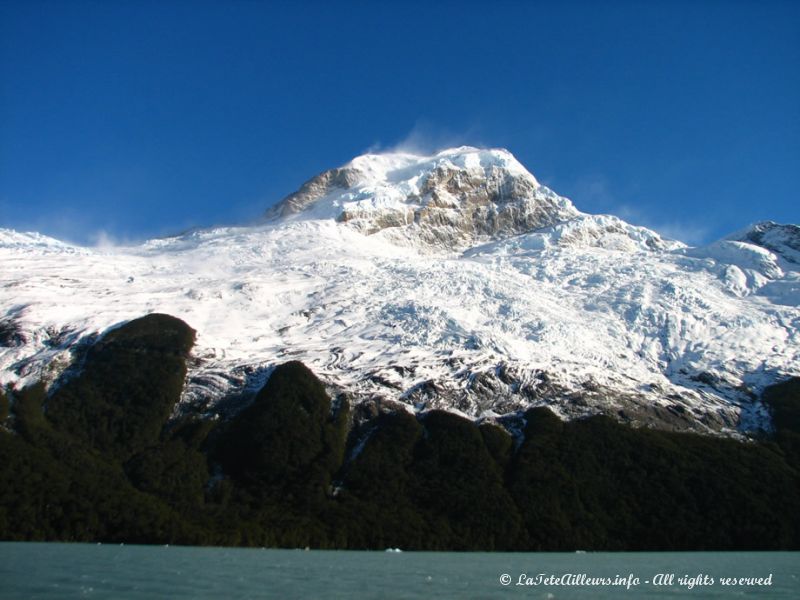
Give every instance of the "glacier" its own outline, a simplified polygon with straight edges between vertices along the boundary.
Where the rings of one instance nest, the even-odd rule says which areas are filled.
[[[601,413],[638,425],[736,435],[770,429],[770,417],[759,396],[765,387],[800,372],[800,227],[762,222],[706,246],[690,247],[612,216],[581,213],[569,200],[544,187],[506,150],[460,147],[425,156],[403,153],[367,154],[314,178],[247,226],[206,228],[135,244],[96,248],[74,246],[39,234],[0,229],[0,386],[22,387],[40,381],[54,386],[73,367],[80,348],[121,323],[156,311],[181,318],[198,332],[180,410],[213,415],[245,405],[278,363],[300,359],[333,391],[370,410],[423,411],[439,407],[473,418],[503,420],[530,406],[547,406],[566,419]]]

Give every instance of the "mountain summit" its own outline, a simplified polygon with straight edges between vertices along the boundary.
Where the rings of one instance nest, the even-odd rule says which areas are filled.
[[[460,147],[424,157],[406,153],[368,154],[316,176],[275,206],[257,226],[204,229],[123,248],[80,248],[38,235],[0,230],[0,385],[18,388],[40,381],[56,388],[79,366],[83,349],[121,324],[149,313],[166,313],[182,320],[198,333],[177,412],[234,413],[249,402],[278,364],[299,359],[363,415],[400,410],[423,412],[437,408],[512,425],[516,417],[531,406],[548,406],[565,419],[601,413],[626,422],[665,428],[730,433],[770,428],[770,416],[760,397],[765,387],[800,373],[800,274],[796,226],[762,223],[707,246],[692,248],[612,216],[583,214],[569,201],[543,186],[507,151]]]
[[[311,179],[268,211],[267,218],[279,222],[315,219],[332,219],[367,235],[379,234],[379,238],[403,245],[415,245],[422,248],[458,251],[532,232],[538,232],[532,243],[597,245],[631,249],[668,249],[682,244],[664,240],[655,232],[628,224],[614,217],[589,215],[579,212],[570,201],[542,185],[506,150],[463,146],[424,156],[406,153],[368,154],[356,158],[342,167],[326,171]]]
[[[578,213],[570,201],[557,195],[542,185],[506,150],[462,147],[441,151],[429,157],[405,153],[369,154],[358,157],[342,167],[330,170],[314,177],[268,212],[269,217],[332,218],[367,234],[385,231],[394,239],[418,239],[430,245],[451,248],[467,247],[476,241],[507,237],[558,223],[575,217]]]

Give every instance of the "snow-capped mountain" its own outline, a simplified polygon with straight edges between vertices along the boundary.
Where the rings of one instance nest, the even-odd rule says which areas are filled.
[[[40,235],[0,231],[0,385],[22,386],[40,380],[53,383],[72,362],[76,348],[122,322],[153,312],[173,314],[198,331],[182,409],[217,412],[258,388],[275,365],[294,358],[305,363],[329,385],[369,411],[400,406],[416,411],[439,407],[476,417],[499,418],[531,405],[547,405],[566,418],[602,412],[623,420],[669,428],[723,431],[769,428],[769,416],[758,398],[763,387],[800,372],[800,239],[798,226],[762,223],[708,246],[693,249],[611,216],[585,214],[541,184],[507,151],[462,147],[424,156],[401,153],[360,156],[344,166],[318,175],[267,212],[266,219],[254,226],[206,229],[132,246],[108,248],[75,247]]]
[[[324,172],[310,180],[268,212],[270,217],[332,218],[367,234],[382,233],[386,238],[396,242],[413,240],[448,250],[467,248],[478,240],[523,233],[571,219],[579,214],[570,201],[557,195],[540,184],[510,153],[499,150],[483,150],[464,147],[444,151],[430,157],[402,154],[365,155],[358,157],[343,167]]]

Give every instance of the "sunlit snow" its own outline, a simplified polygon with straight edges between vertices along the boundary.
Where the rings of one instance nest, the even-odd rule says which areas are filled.
[[[575,214],[562,222],[526,234],[479,241],[469,248],[442,249],[413,243],[413,224],[404,229],[403,244],[384,230],[372,236],[334,219],[345,202],[382,210],[403,202],[438,161],[473,170],[491,166],[533,179],[509,153],[465,148],[423,158],[410,155],[367,155],[352,162],[365,177],[352,188],[329,194],[300,214],[247,227],[207,229],[132,246],[98,249],[74,247],[40,235],[0,230],[0,306],[5,319],[15,323],[26,342],[0,349],[0,383],[21,386],[39,380],[54,381],[71,359],[69,348],[78,340],[153,311],[179,316],[198,332],[184,400],[213,411],[215,401],[243,387],[260,385],[273,365],[292,359],[302,360],[330,386],[351,391],[357,400],[376,396],[402,401],[419,410],[438,404],[417,391],[431,381],[448,407],[473,416],[504,414],[532,402],[547,404],[566,416],[597,412],[597,403],[575,404],[571,391],[604,390],[604,403],[615,396],[668,406],[678,404],[698,417],[717,415],[726,427],[752,428],[768,424],[765,410],[754,398],[764,386],[788,375],[800,375],[800,267],[794,258],[745,241],[722,241],[703,248],[688,248],[613,217],[579,214],[565,198],[558,201]],[[506,369],[513,375],[486,404],[474,387],[476,375]],[[542,388],[540,396],[519,397],[518,390]]]

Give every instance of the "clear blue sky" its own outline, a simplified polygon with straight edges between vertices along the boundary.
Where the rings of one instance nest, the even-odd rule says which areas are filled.
[[[127,240],[176,232],[186,227],[251,220],[314,174],[370,149],[390,147],[408,139],[424,147],[466,144],[506,147],[540,180],[587,212],[610,212],[692,242],[708,241],[760,219],[800,223],[800,1],[536,2],[403,2],[76,1],[0,0],[0,226],[36,231],[87,244],[101,233]]]

